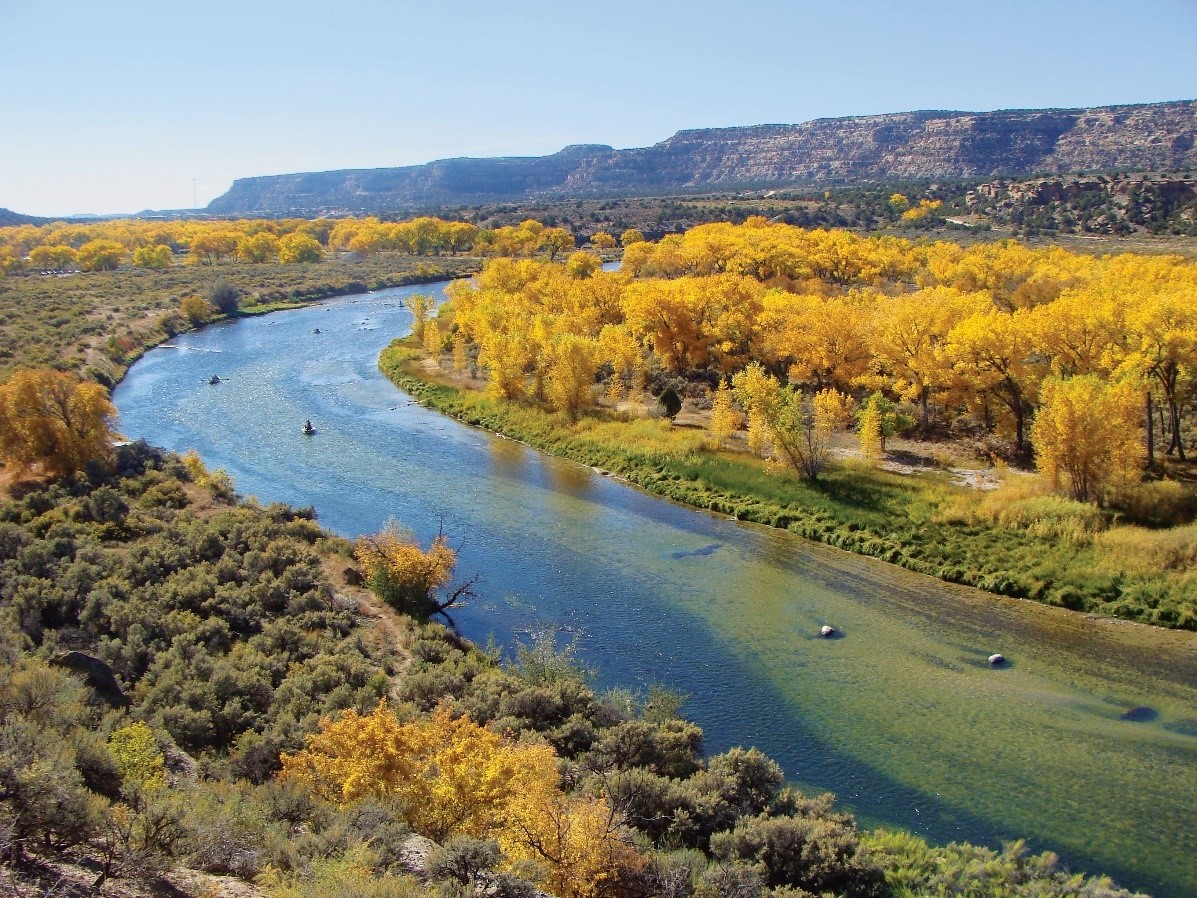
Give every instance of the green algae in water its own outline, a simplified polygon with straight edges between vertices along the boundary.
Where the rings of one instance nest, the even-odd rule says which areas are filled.
[[[660,681],[692,696],[684,711],[704,726],[709,751],[753,743],[777,758],[795,781],[812,790],[832,790],[866,821],[911,828],[938,841],[965,839],[995,845],[1002,839],[1027,836],[1035,848],[1057,850],[1073,865],[1167,896],[1197,895],[1197,718],[1197,636],[1099,620],[955,587],[769,530],[685,509],[410,405],[375,369],[377,354],[409,321],[398,290],[226,325],[177,339],[186,349],[149,353],[115,393],[124,432],[173,449],[197,448],[210,466],[228,469],[243,493],[317,508],[322,523],[348,536],[375,531],[394,516],[427,541],[443,522],[460,546],[460,570],[485,573],[481,599],[454,615],[464,633],[483,643],[491,632],[507,646],[520,634],[544,625],[579,635],[582,659],[600,670],[601,684],[641,688]],[[320,422],[320,439],[305,440],[298,427],[306,417]],[[206,385],[215,359],[228,384],[215,391]],[[1119,720],[1138,706],[1155,710],[1154,720]],[[842,640],[818,639],[823,623],[841,629]],[[994,651],[1012,662],[996,670],[984,661]],[[377,330],[360,330],[367,315]]]

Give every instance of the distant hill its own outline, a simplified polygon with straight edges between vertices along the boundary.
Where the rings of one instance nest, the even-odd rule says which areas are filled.
[[[683,131],[652,147],[618,150],[602,145],[571,146],[549,156],[442,160],[416,166],[292,174],[239,179],[206,209],[212,214],[370,212],[577,197],[661,194],[740,187],[839,185],[942,178],[975,179],[1104,171],[1180,170],[1197,167],[1197,101],[1189,101],[1080,109],[1016,110],[981,112],[926,111],[817,120],[795,125],[771,125]]]
[[[26,224],[41,225],[50,221],[51,219],[25,215],[14,212],[6,208],[0,207],[0,227]]]

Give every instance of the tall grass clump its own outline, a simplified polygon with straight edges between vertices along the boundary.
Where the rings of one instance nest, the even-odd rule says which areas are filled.
[[[1197,571],[1197,523],[1163,530],[1154,530],[1132,525],[1114,527],[1096,537],[1096,545],[1101,561],[1106,565],[1120,570],[1150,572],[1172,571],[1192,573]]]
[[[1032,536],[1059,541],[1074,546],[1084,546],[1092,543],[1094,535],[1104,529],[1109,517],[1097,506],[1054,495],[1044,479],[1032,476],[1007,477],[998,489],[985,492],[981,496],[953,494],[943,496],[939,520],[948,523],[983,524],[1024,531]]]

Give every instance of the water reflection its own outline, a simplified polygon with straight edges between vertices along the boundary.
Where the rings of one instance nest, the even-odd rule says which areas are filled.
[[[379,349],[409,321],[401,297],[423,286],[218,326],[146,355],[114,395],[127,433],[173,449],[196,448],[211,466],[228,468],[242,493],[318,508],[322,523],[350,536],[377,530],[392,516],[429,541],[443,523],[460,547],[461,572],[485,572],[481,598],[454,614],[465,635],[506,644],[541,627],[578,635],[583,660],[599,669],[602,685],[667,684],[692,696],[685,710],[704,727],[710,750],[756,743],[808,789],[832,789],[868,820],[901,824],[938,840],[1030,837],[1034,845],[1164,895],[1197,894],[1197,876],[1186,862],[1197,847],[1197,638],[1105,622],[951,586],[767,529],[695,512],[652,498],[579,465],[550,458],[427,412],[381,378],[374,366]],[[999,650],[1012,664],[997,671],[985,659]],[[817,637],[824,623],[846,634],[836,641]],[[299,429],[309,417],[320,431],[309,439]],[[212,387],[206,381],[215,370],[228,382]]]

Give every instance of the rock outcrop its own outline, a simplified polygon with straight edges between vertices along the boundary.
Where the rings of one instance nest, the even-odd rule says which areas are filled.
[[[1099,171],[1179,170],[1197,167],[1197,100],[1166,103],[1065,110],[1020,110],[977,113],[934,111],[817,120],[795,125],[771,125],[683,131],[652,147],[619,150],[597,145],[572,146],[545,157],[441,160],[418,166],[267,176],[237,180],[229,191],[209,204],[208,211],[217,214],[356,212],[397,211],[495,202],[611,195],[659,194],[724,188],[847,184],[946,178],[977,179]]]
[[[51,659],[51,663],[59,667],[70,670],[81,675],[85,683],[95,691],[106,703],[115,708],[127,707],[131,702],[123,691],[111,667],[104,661],[91,655],[78,651],[66,651],[58,654]]]

